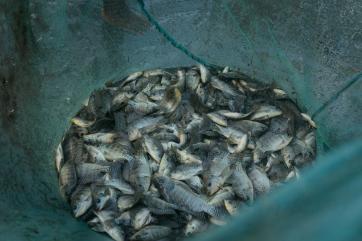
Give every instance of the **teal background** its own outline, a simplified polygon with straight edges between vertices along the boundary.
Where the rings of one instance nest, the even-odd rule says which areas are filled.
[[[68,206],[60,198],[53,158],[55,148],[69,124],[69,120],[94,88],[100,87],[109,80],[117,80],[135,71],[149,68],[181,66],[196,64],[196,60],[212,65],[226,65],[234,67],[263,82],[274,83],[287,91],[303,110],[313,116],[318,126],[318,160],[300,182],[291,184],[262,200],[252,209],[242,214],[226,226],[195,238],[202,240],[345,240],[360,240],[362,236],[362,204],[360,188],[362,183],[362,143],[362,94],[362,2],[354,0],[344,1],[316,0],[238,0],[213,1],[203,0],[162,0],[144,1],[144,10],[140,6],[141,1],[126,1],[128,9],[120,9],[119,14],[127,13],[127,21],[112,23],[102,17],[103,2],[79,0],[57,1],[26,0],[10,1],[0,0],[0,241],[109,240],[106,236],[90,231],[85,224],[71,217]],[[122,6],[117,0],[107,1],[116,9]]]

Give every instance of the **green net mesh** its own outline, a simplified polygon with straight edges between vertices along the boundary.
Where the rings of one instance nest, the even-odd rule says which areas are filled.
[[[193,0],[173,1],[169,0],[145,1],[104,0],[100,1],[71,0],[63,1],[20,0],[12,2],[0,0],[0,240],[109,240],[106,236],[91,231],[81,222],[72,217],[67,206],[60,198],[53,159],[54,150],[69,125],[69,121],[92,90],[101,86],[109,80],[117,80],[137,70],[161,67],[170,67],[190,65],[200,62],[209,65],[231,66],[260,81],[275,84],[287,91],[303,110],[313,116],[318,125],[318,162],[304,173],[302,180],[285,187],[259,202],[250,210],[241,214],[226,226],[194,238],[201,240],[329,240],[359,240],[362,236],[362,197],[359,191],[362,181],[361,170],[362,138],[362,43],[362,6],[359,1],[338,2],[325,0],[317,1],[272,1],[230,0],[221,1]]]

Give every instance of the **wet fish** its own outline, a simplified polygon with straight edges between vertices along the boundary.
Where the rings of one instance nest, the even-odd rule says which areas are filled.
[[[178,166],[171,172],[171,176],[173,179],[182,180],[186,180],[191,178],[199,174],[203,171],[202,165],[200,164],[192,163],[190,164],[183,164]]]
[[[95,214],[99,219],[102,225],[103,229],[110,237],[116,241],[123,241],[125,240],[125,236],[124,232],[120,226],[116,225],[114,221],[108,214],[103,211],[99,212],[95,212]]]
[[[154,225],[150,225],[148,226],[143,228],[130,237],[130,240],[150,241],[155,241],[166,237],[170,235],[172,232],[171,228],[164,226]]]
[[[147,153],[159,164],[164,153],[164,151],[162,146],[160,142],[156,139],[152,138],[148,136],[144,136],[144,148]]]
[[[260,105],[256,110],[251,116],[250,119],[253,120],[264,120],[272,118],[278,116],[282,114],[282,111],[276,107],[275,106],[267,105]]]
[[[269,179],[265,172],[258,167],[254,167],[248,174],[249,177],[252,183],[255,190],[256,194],[264,194],[269,192],[271,188],[271,184]]]
[[[77,184],[77,175],[76,171],[75,166],[74,164],[68,161],[62,167],[60,171],[59,178],[60,188],[61,192],[63,195],[63,197],[70,195],[76,186]]]
[[[62,146],[63,145],[59,144],[56,150],[55,157],[56,169],[58,172],[59,173],[64,163],[64,156]]]
[[[153,216],[152,218],[151,213],[149,209],[145,208],[141,208],[135,215],[133,222],[132,220],[133,228],[136,230],[138,230],[149,224],[153,221]]]
[[[205,212],[211,215],[215,215],[215,208],[200,197],[195,193],[190,190],[188,190],[182,186],[178,183],[176,183],[167,177],[156,177],[155,182],[164,198],[169,202],[172,203],[185,210],[198,213],[201,212]]]
[[[206,222],[196,218],[194,218],[190,220],[186,225],[184,232],[186,236],[190,236],[192,234],[198,233],[202,232],[206,230],[208,226]]]
[[[117,205],[120,212],[123,212],[128,209],[133,207],[138,201],[138,198],[136,196],[132,195],[123,195],[119,197],[117,201]]]
[[[252,181],[248,176],[244,170],[241,165],[241,163],[237,163],[234,169],[232,174],[229,179],[229,181],[235,194],[244,201],[253,202],[254,198],[254,189]]]
[[[90,143],[97,143],[110,144],[112,143],[118,138],[118,134],[116,133],[103,133],[99,132],[99,133],[90,134],[86,135],[83,136],[84,141]]]
[[[142,152],[138,152],[136,156],[134,163],[131,166],[131,171],[130,180],[134,185],[138,191],[143,192],[147,191],[149,189],[151,182],[151,174],[150,163]]]
[[[71,205],[73,212],[74,216],[77,218],[83,215],[92,205],[92,195],[90,187],[86,186],[78,186],[74,193],[72,194],[71,199]]]

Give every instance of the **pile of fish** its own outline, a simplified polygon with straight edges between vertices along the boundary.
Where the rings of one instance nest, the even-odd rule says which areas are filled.
[[[300,111],[283,90],[259,83],[230,68],[209,69],[201,65],[186,68],[149,70],[134,73],[119,82],[107,83],[105,87],[93,92],[86,103],[72,120],[71,126],[57,150],[56,161],[61,193],[70,204],[75,217],[86,221],[93,230],[106,233],[115,240],[139,240],[143,241],[162,240],[178,240],[190,235],[204,231],[212,225],[224,225],[230,216],[251,205],[255,199],[299,176],[299,169],[311,163],[315,156],[315,124],[309,116]]]

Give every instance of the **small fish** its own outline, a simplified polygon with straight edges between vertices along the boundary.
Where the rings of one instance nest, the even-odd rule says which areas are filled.
[[[160,107],[164,114],[165,113],[170,113],[174,112],[181,102],[182,94],[178,88],[174,86],[172,86],[166,90],[164,95],[163,98],[160,103]]]
[[[157,215],[165,215],[169,214],[173,215],[176,214],[175,211],[177,208],[177,206],[173,204],[167,202],[159,198],[149,194],[146,194],[143,198],[142,200],[145,205],[149,208],[151,212]]]
[[[317,125],[316,124],[308,114],[304,113],[300,113],[300,114],[304,120],[308,122],[308,124],[314,128],[317,128]]]
[[[186,236],[189,236],[196,233],[204,232],[208,227],[207,223],[206,222],[196,218],[194,218],[187,222],[184,232]]]
[[[144,135],[144,143],[143,141],[144,146],[144,150],[159,164],[164,153],[163,147],[162,146],[160,142],[156,139],[150,137],[146,135],[145,137]]]
[[[175,165],[171,157],[168,152],[165,152],[160,162],[159,168],[158,170],[158,174],[162,176],[169,176],[171,172],[174,168]]]
[[[178,161],[179,162],[183,164],[193,164],[191,163],[197,164],[201,164],[202,162],[202,160],[197,156],[192,154],[185,150],[181,150],[177,149],[175,151],[176,157]]]
[[[231,126],[239,129],[246,133],[250,133],[251,136],[255,137],[259,136],[265,132],[268,128],[268,126],[259,122],[247,120],[239,120],[241,121],[236,121],[231,123]]]
[[[216,206],[217,206],[223,205],[225,199],[226,200],[233,199],[235,196],[234,192],[230,186],[227,186],[220,189],[220,190],[216,192],[213,196],[209,198],[209,204]]]
[[[216,76],[212,76],[210,82],[212,86],[216,89],[217,89],[226,94],[231,96],[235,96],[239,94],[238,93],[232,86],[227,84],[226,82],[222,81],[217,77]]]
[[[125,240],[125,236],[124,232],[121,227],[114,222],[112,218],[109,218],[109,215],[103,211],[99,212],[95,212],[95,214],[99,219],[102,224],[102,226],[104,230],[110,237],[116,241],[123,241]]]
[[[240,198],[245,201],[253,202],[254,198],[254,190],[252,182],[244,170],[241,165],[241,163],[236,163],[234,170],[228,181],[231,183],[234,193]]]
[[[100,144],[99,149],[103,154],[106,159],[110,161],[121,161],[126,160],[129,162],[133,162],[134,160],[134,156],[132,152],[128,146],[122,144],[122,143],[117,142],[107,145],[101,145]]]
[[[276,99],[284,99],[288,97],[285,91],[280,89],[274,88],[273,91],[274,95]]]
[[[92,192],[93,202],[95,205],[96,210],[103,210],[107,204],[114,196],[111,196],[112,191],[111,191],[109,187],[93,185],[91,185],[92,189]]]
[[[200,77],[197,71],[191,69],[186,72],[186,85],[187,89],[192,90],[190,91],[195,91],[198,86],[200,82]]]
[[[117,133],[105,133],[99,132],[97,133],[85,135],[83,137],[84,141],[90,143],[94,143],[94,144],[98,143],[109,144],[115,142],[115,140],[119,137]]]
[[[162,75],[167,74],[167,72],[161,69],[151,69],[153,70],[148,70],[144,71],[143,76],[147,78],[154,76],[158,76]]]
[[[268,172],[271,168],[272,166],[280,163],[281,161],[281,159],[279,155],[275,153],[271,153],[269,157],[268,155],[266,166],[265,164],[265,171]]]
[[[225,117],[230,119],[237,120],[245,118],[249,116],[252,112],[247,113],[243,114],[245,113],[234,112],[227,110],[221,110],[217,111],[217,113]]]
[[[171,176],[173,179],[180,180],[186,180],[191,178],[199,174],[203,171],[202,165],[200,164],[192,163],[190,164],[183,164],[178,166],[171,172]]]
[[[155,241],[159,240],[168,236],[172,233],[172,229],[168,227],[164,226],[156,225],[151,225],[147,226],[137,232],[130,237],[130,240],[149,241]]]
[[[159,107],[158,104],[154,103],[150,101],[139,101],[129,100],[126,109],[127,112],[135,112],[146,115],[150,114],[158,110]]]
[[[179,90],[183,91],[185,88],[186,79],[186,75],[185,70],[181,69],[179,69],[176,74],[177,76],[177,82],[174,86],[178,88]]]
[[[95,120],[88,120],[82,119],[78,117],[75,117],[71,119],[71,122],[75,125],[83,128],[87,128],[91,126],[95,123]]]
[[[132,166],[131,167],[131,172],[130,179],[131,183],[133,183],[137,190],[141,192],[145,192],[149,189],[151,182],[151,171],[149,162],[143,152],[139,152],[136,156],[135,160]]]
[[[86,149],[95,163],[103,163],[107,162],[106,158],[105,157],[101,151],[96,147],[91,145],[84,145]]]
[[[287,146],[291,141],[292,141],[293,137],[286,134],[276,134],[272,132],[268,132],[262,136],[256,141],[256,145],[261,151],[266,152],[272,152],[280,150]]]
[[[228,124],[226,118],[219,114],[215,112],[213,113],[208,113],[206,116],[215,123],[221,126],[225,126],[225,128]]]
[[[207,83],[210,79],[211,75],[210,71],[203,65],[201,64],[200,63],[199,68],[201,78],[201,82],[203,83]]]
[[[191,188],[196,192],[200,194],[201,193],[204,186],[204,184],[202,180],[199,176],[193,176],[190,178],[185,180],[185,181],[190,187]]]
[[[300,174],[298,169],[295,167],[294,166],[293,170],[290,171],[286,178],[286,181],[290,181],[292,179],[298,179],[300,178]]]
[[[243,203],[242,201],[234,200],[224,200],[224,204],[226,209],[230,215],[234,216],[238,214],[238,212],[243,205]]]
[[[283,160],[286,166],[289,168],[292,166],[292,162],[295,158],[296,155],[292,146],[289,145],[287,146],[282,149],[281,150],[281,154],[283,158]]]
[[[126,210],[131,208],[138,202],[138,198],[133,195],[123,195],[119,197],[117,201],[117,205],[120,212],[124,212]]]
[[[75,165],[69,161],[65,163],[60,170],[59,179],[61,194],[62,192],[63,197],[69,196],[77,185],[77,175],[75,167]]]
[[[172,179],[165,177],[155,177],[154,179],[155,183],[160,191],[162,195],[167,201],[176,205],[180,208],[186,211],[199,213],[200,212],[205,212],[211,215],[215,215],[215,207],[211,206],[203,199],[195,193],[190,189],[188,189],[183,185],[177,182],[172,181]]]
[[[56,169],[58,172],[59,173],[64,163],[64,156],[62,146],[63,145],[59,144],[56,150],[55,157]]]
[[[101,184],[112,187],[120,191],[124,194],[134,194],[135,192],[131,185],[130,185],[126,182],[120,178],[112,178],[108,173],[106,174],[105,174],[101,182]]]
[[[247,137],[248,137],[246,134],[239,138],[237,142],[237,144],[236,142],[235,147],[233,147],[229,145],[228,144],[228,149],[230,153],[239,153],[243,151],[244,151],[247,146],[248,141]]]
[[[116,218],[115,219],[115,223],[122,226],[132,226],[132,216],[130,211],[126,211],[121,214],[121,215]]]
[[[249,177],[252,183],[255,190],[256,194],[264,194],[269,192],[271,188],[271,183],[268,177],[265,172],[258,167],[254,167],[248,174]]]
[[[129,125],[127,129],[128,129],[129,141],[133,141],[139,138],[144,134],[146,134],[154,130],[160,125],[161,125],[164,118],[163,116],[160,116],[156,117],[145,117],[135,121]]]
[[[264,120],[272,118],[278,116],[282,114],[282,111],[276,107],[275,106],[267,105],[260,105],[252,115],[250,118],[252,120]]]
[[[84,186],[78,186],[74,193],[72,194],[71,199],[71,205],[73,212],[74,216],[77,218],[83,215],[92,205],[92,195],[90,187]]]
[[[101,179],[106,173],[110,171],[110,166],[108,166],[92,163],[83,163],[76,165],[76,170],[78,178],[78,183],[83,184],[92,183],[97,181]]]
[[[128,101],[134,97],[134,94],[127,92],[119,92],[113,99],[111,105],[111,110],[114,111],[121,109],[124,106],[128,103]]]
[[[137,211],[135,215],[133,220],[132,221],[133,227],[135,230],[139,230],[149,224],[153,221],[153,216],[152,218],[151,213],[149,209],[145,208],[142,208],[138,211]]]

